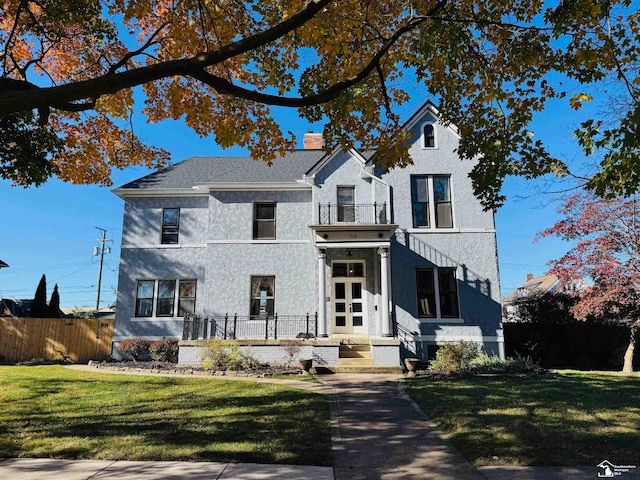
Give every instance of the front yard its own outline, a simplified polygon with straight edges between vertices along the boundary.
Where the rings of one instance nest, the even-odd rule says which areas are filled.
[[[323,396],[284,386],[265,383],[225,381],[200,378],[194,379],[106,374],[74,371],[58,366],[25,367],[1,366],[0,374],[0,457],[46,457],[76,459],[150,460],[181,460],[293,464],[331,466],[332,462],[328,399]]]
[[[449,434],[455,446],[475,465],[595,466],[606,459],[615,464],[631,464],[640,466],[640,375],[624,376],[613,373],[565,371],[557,374],[524,377],[504,376],[453,377],[445,378],[419,378],[406,383],[406,391],[430,418]]]

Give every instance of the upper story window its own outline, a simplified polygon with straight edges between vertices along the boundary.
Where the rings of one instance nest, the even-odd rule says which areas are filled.
[[[423,148],[437,148],[437,144],[436,131],[435,124],[431,123],[425,123],[422,128],[422,134]]]
[[[164,208],[163,211],[162,223],[161,244],[178,244],[179,234],[180,208]]]
[[[337,189],[338,219],[339,222],[355,222],[355,186],[338,186]]]
[[[412,210],[413,222],[413,227],[442,228],[453,228],[452,206],[450,186],[450,177],[443,175],[429,176],[431,175],[412,175],[411,180]]]
[[[253,233],[253,239],[276,239],[276,203],[272,202],[264,203],[255,203],[254,206]]]

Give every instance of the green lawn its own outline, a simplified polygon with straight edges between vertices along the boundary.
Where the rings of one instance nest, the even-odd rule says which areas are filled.
[[[25,367],[1,366],[0,371],[0,457],[49,457],[74,459],[181,460],[302,464],[331,466],[332,462],[328,399],[323,396],[280,385],[252,382],[239,382],[198,378],[194,379],[121,375],[74,371],[58,366]]]
[[[612,373],[565,371],[552,375],[521,377],[506,376],[486,377],[419,378],[406,383],[406,391],[430,418],[450,435],[455,446],[475,465],[507,464],[559,466],[594,466],[606,459],[617,465],[640,465],[640,376],[623,376]]]

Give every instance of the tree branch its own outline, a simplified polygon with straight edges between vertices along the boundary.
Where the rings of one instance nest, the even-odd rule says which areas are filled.
[[[200,53],[194,57],[170,61],[113,74],[109,74],[94,78],[63,85],[18,92],[11,92],[0,95],[0,116],[46,106],[50,106],[55,103],[64,104],[88,98],[96,99],[105,94],[112,94],[124,89],[172,76],[189,76],[196,70],[224,62],[226,60],[259,48],[276,40],[305,24],[334,0],[308,0],[303,9],[280,23],[263,31],[221,47],[213,51]]]

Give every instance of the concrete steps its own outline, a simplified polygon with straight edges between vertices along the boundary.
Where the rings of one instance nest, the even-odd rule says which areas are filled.
[[[324,365],[315,367],[315,372],[317,375],[330,374],[341,374],[339,373],[348,374],[389,374],[400,375],[403,373],[403,369],[399,366],[377,365],[355,365],[351,366],[343,365]]]
[[[396,374],[401,375],[403,371],[401,366],[387,365],[374,365],[373,363],[370,339],[367,335],[346,335],[337,338],[340,340],[339,351],[338,365],[330,365],[316,366],[315,370],[317,374],[347,373],[380,374]]]

